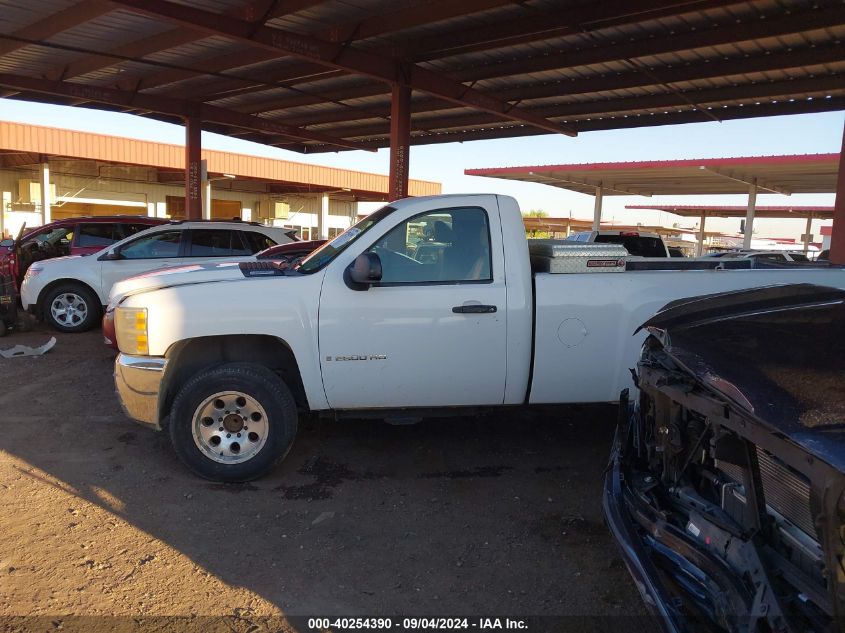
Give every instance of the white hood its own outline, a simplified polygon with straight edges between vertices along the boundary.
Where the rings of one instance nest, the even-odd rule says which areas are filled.
[[[192,264],[182,266],[162,268],[125,279],[114,284],[111,290],[109,298],[109,305],[114,305],[126,295],[173,286],[219,281],[242,280],[246,279],[239,267],[240,262],[224,261],[226,262],[212,262]]]

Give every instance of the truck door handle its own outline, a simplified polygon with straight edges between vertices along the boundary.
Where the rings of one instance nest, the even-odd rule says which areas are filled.
[[[493,313],[497,312],[497,306],[493,305],[471,304],[467,305],[456,306],[452,308],[452,313],[465,314],[480,314]]]

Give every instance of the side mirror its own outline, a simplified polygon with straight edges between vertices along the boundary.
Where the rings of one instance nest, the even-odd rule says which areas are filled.
[[[367,290],[369,286],[380,281],[382,277],[382,268],[379,256],[374,253],[368,252],[360,255],[348,266],[345,272],[344,277],[347,284],[351,289],[358,290]]]
[[[104,261],[112,261],[124,259],[120,253],[119,249],[114,250],[108,251],[100,256],[97,260]]]

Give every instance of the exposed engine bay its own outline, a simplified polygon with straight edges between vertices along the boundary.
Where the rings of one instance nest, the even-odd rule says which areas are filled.
[[[645,325],[649,332],[636,373],[638,393],[629,404],[625,393],[604,498],[605,515],[646,602],[661,616],[666,631],[841,631],[845,622],[845,473],[845,417],[842,413],[845,385],[845,293],[809,286],[783,286],[769,289],[731,293],[671,304]]]

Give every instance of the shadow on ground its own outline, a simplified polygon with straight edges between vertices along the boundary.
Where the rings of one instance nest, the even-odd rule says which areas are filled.
[[[55,349],[44,357],[0,362],[3,416],[0,425],[1,448],[8,454],[4,475],[21,478],[16,488],[0,489],[13,537],[2,547],[28,547],[32,572],[8,573],[1,583],[47,583],[50,566],[63,565],[45,544],[53,539],[70,549],[95,533],[87,565],[95,575],[75,589],[76,578],[52,579],[51,597],[60,608],[96,611],[96,592],[105,592],[110,569],[97,576],[96,565],[117,565],[118,552],[140,569],[152,540],[161,541],[228,586],[245,588],[286,615],[404,615],[413,614],[626,615],[642,613],[640,599],[600,518],[600,490],[615,418],[613,407],[594,407],[536,414],[516,412],[479,418],[430,420],[414,426],[392,426],[372,421],[313,422],[304,426],[288,459],[268,477],[248,485],[221,485],[198,479],[181,467],[164,436],[134,425],[120,413],[111,378],[112,355],[96,333],[61,336]],[[69,509],[40,507],[57,486],[105,509],[119,520],[106,532],[102,517],[89,527]],[[236,597],[212,593],[188,603],[168,602],[168,614],[237,614]],[[20,342],[43,343],[45,331],[2,340],[0,347]],[[111,579],[110,591],[131,590],[134,571],[126,578]],[[161,613],[154,595],[138,612]],[[22,602],[7,598],[6,614]],[[108,547],[108,538],[121,538],[120,547]],[[57,505],[68,505],[67,497],[55,497]],[[154,573],[175,574],[165,566]],[[4,562],[17,555],[5,551]]]

